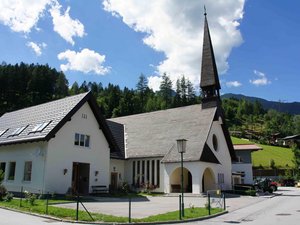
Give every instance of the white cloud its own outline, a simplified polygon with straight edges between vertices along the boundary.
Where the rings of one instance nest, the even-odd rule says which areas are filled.
[[[29,33],[33,27],[35,27],[39,19],[43,16],[43,12],[47,5],[51,4],[52,0],[5,0],[0,2],[0,21],[5,25],[10,27],[10,29],[16,32],[20,32]]]
[[[38,32],[41,29],[37,27],[38,20],[45,15],[45,11],[49,11],[52,17],[54,31],[58,33],[65,40],[73,45],[74,45],[73,37],[83,37],[85,34],[84,29],[84,25],[77,19],[72,19],[69,14],[70,10],[69,6],[65,12],[61,12],[62,7],[57,0],[5,0],[0,2],[0,22],[9,27],[12,31],[17,32],[22,32],[26,34],[30,33],[34,27]]]
[[[155,50],[164,53],[166,58],[156,66],[159,75],[167,72],[174,84],[176,79],[184,74],[193,84],[198,85],[200,80],[200,68],[202,52],[203,28],[203,23],[204,19],[203,12],[203,6],[205,3],[208,14],[208,20],[218,67],[220,73],[226,73],[228,66],[227,59],[233,47],[239,46],[242,42],[242,37],[238,29],[239,21],[243,16],[244,0],[210,1],[201,0],[197,1],[183,0],[154,0],[150,1],[130,0],[103,0],[104,9],[113,15],[122,18],[123,22],[136,31],[146,33],[143,42]]]
[[[238,81],[228,81],[230,82],[226,82],[226,86],[230,88],[231,87],[240,87],[242,84]]]
[[[81,51],[82,52],[77,52],[69,50],[62,52],[58,54],[58,59],[61,60],[65,60],[69,61],[65,64],[61,64],[60,66],[61,70],[65,71],[70,70],[79,71],[85,73],[91,73],[93,72],[100,75],[104,75],[110,71],[110,67],[104,67],[103,64],[105,61],[105,55],[102,55],[92,50],[86,48]]]
[[[39,56],[42,54],[42,49],[46,48],[47,46],[47,44],[43,42],[44,43],[39,44],[32,42],[27,42],[27,44],[26,45],[32,49],[38,57]]]
[[[83,37],[85,34],[84,30],[84,26],[79,20],[75,19],[75,20],[71,18],[69,14],[70,8],[69,6],[65,12],[61,14],[61,5],[57,2],[55,2],[49,10],[53,20],[54,31],[58,33],[61,37],[74,46],[74,42],[73,37]]]
[[[259,78],[251,80],[248,81],[256,86],[260,86],[267,85],[271,83],[271,81],[269,81],[265,74],[265,73],[255,70],[254,71],[253,70],[254,74],[258,76]]]
[[[152,88],[154,91],[158,91],[162,80],[162,78],[158,76],[151,76],[149,77],[148,78],[148,86]]]

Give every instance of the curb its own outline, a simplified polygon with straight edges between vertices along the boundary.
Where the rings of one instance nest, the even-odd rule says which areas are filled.
[[[227,210],[223,212],[217,213],[213,215],[210,215],[202,217],[189,219],[183,220],[162,221],[160,223],[159,221],[155,222],[134,222],[130,223],[126,222],[127,223],[109,222],[103,222],[83,221],[78,221],[62,219],[55,217],[54,217],[47,215],[34,213],[6,207],[0,206],[1,209],[3,209],[20,213],[34,216],[42,218],[49,219],[61,222],[71,223],[82,224],[90,224],[109,225],[126,225],[130,224],[139,225],[146,225],[165,224],[174,224],[192,222],[196,221],[200,221],[220,216],[228,213],[228,211]]]

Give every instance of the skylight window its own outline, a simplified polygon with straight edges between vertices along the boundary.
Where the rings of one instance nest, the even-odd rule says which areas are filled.
[[[20,127],[15,129],[8,137],[14,136],[18,136],[20,134],[25,130],[28,125],[26,126]]]
[[[0,130],[0,137],[9,130],[7,129],[3,130]]]
[[[30,133],[42,132],[52,121],[47,121],[49,122],[40,123],[34,126],[34,127]]]
[[[38,128],[42,126],[42,123],[41,123],[39,124],[38,124],[33,128],[31,132],[35,132],[39,129]]]

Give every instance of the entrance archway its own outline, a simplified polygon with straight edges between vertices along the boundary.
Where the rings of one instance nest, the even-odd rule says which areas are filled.
[[[180,193],[181,191],[181,167],[177,167],[172,173],[170,177],[170,192],[173,193]],[[183,169],[183,174],[184,180],[183,189],[185,193],[192,193],[192,175],[188,169],[184,168]]]
[[[210,168],[206,168],[204,171],[202,179],[202,192],[207,192],[207,190],[212,190],[216,189],[215,182],[215,177],[213,172]]]

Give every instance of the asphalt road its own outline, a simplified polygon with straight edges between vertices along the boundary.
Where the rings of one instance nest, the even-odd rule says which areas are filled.
[[[280,188],[278,192],[283,195],[273,197],[268,199],[230,212],[230,213],[214,218],[208,220],[189,223],[185,224],[192,225],[200,224],[213,225],[222,225],[235,224],[256,225],[296,225],[300,224],[300,189],[292,188]]]
[[[293,225],[300,224],[300,189],[292,188],[282,188],[277,192],[283,194],[272,198],[262,198],[264,197],[254,198],[258,200],[250,204],[237,206],[239,202],[235,200],[234,204],[231,204],[231,210],[229,207],[229,213],[218,217],[202,221],[192,222],[183,224],[195,225],[197,224],[218,225],[227,224],[264,225],[287,225],[285,224]],[[38,217],[1,209],[0,210],[0,225],[44,225],[48,224],[59,225],[69,225],[71,224]],[[242,201],[239,203],[246,202],[241,197]]]

